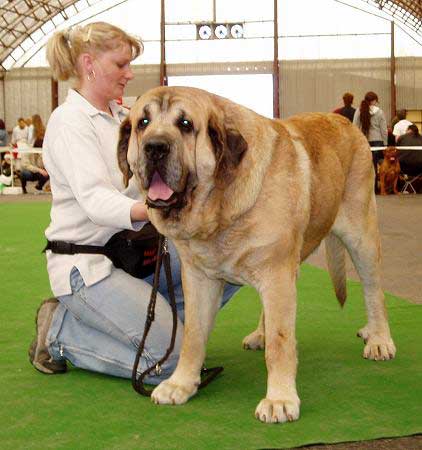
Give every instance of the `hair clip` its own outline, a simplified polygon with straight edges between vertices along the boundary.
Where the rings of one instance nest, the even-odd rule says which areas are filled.
[[[69,48],[72,48],[71,37],[71,29],[69,28],[63,32],[63,36],[66,41],[67,44]]]
[[[84,36],[83,41],[84,42],[89,42],[91,35],[92,27],[89,27],[88,30],[87,34]]]

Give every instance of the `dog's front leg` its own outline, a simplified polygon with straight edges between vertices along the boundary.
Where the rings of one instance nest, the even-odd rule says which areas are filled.
[[[213,326],[216,313],[220,304],[224,286],[223,282],[210,279],[200,271],[187,266],[182,272],[182,277],[185,305],[185,319],[183,340],[180,357],[175,371],[169,379],[162,382],[153,392],[151,396],[153,402],[157,404],[183,404],[196,393],[200,382],[200,375],[205,356],[205,351],[209,334]]]
[[[380,194],[383,195],[387,195],[385,183],[385,175],[383,174],[381,174],[380,179]]]
[[[400,175],[397,175],[394,180],[393,189],[394,194],[399,195],[400,195],[400,193],[397,187],[399,176]]]
[[[284,266],[265,281],[265,285],[259,288],[262,299],[265,318],[265,354],[268,376],[266,397],[258,405],[255,412],[256,417],[261,421],[269,423],[292,421],[299,418],[300,401],[296,391],[296,368],[297,364],[295,331],[296,311],[296,268],[294,264],[289,264]]]

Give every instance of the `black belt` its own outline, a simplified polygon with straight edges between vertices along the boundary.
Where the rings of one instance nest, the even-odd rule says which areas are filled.
[[[50,250],[54,253],[61,254],[65,254],[72,255],[80,253],[89,254],[100,254],[108,256],[108,253],[104,246],[86,245],[82,245],[61,241],[47,241],[47,244],[43,251]]]

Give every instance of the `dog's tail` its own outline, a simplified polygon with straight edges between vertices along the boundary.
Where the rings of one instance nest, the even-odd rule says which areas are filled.
[[[343,306],[347,298],[346,279],[345,256],[345,248],[339,239],[334,234],[330,233],[325,239],[326,256],[327,260],[328,270],[335,290],[336,296],[341,306]]]

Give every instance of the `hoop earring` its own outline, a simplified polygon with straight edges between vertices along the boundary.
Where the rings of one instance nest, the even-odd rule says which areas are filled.
[[[90,81],[94,80],[96,77],[95,71],[93,69],[87,76],[87,80]]]

